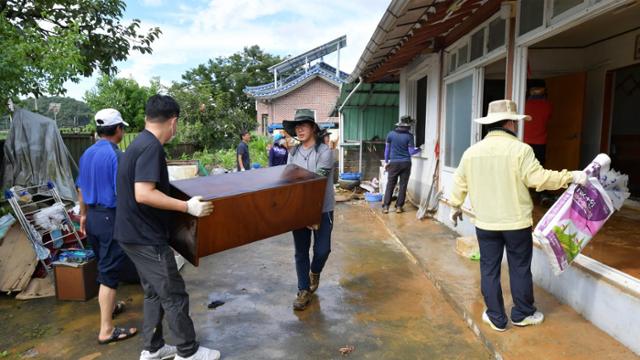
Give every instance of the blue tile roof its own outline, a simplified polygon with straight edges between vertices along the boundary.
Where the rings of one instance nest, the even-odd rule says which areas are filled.
[[[310,67],[307,71],[303,70],[298,71],[287,77],[278,81],[278,88],[275,87],[273,82],[262,85],[247,87],[243,91],[254,98],[274,98],[282,96],[303,85],[317,76],[323,77],[326,80],[338,86],[346,81],[349,75],[341,70],[339,76],[336,76],[336,69],[333,67],[323,62],[319,62]]]

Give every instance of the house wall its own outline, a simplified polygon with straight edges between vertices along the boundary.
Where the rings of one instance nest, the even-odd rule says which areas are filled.
[[[560,276],[554,275],[548,265],[545,253],[537,246],[534,250],[532,269],[534,282],[580,313],[588,320],[640,355],[640,348],[636,335],[639,330],[636,324],[640,321],[640,294],[637,290],[640,285],[640,281],[585,256],[580,255],[572,266]],[[633,59],[633,51],[636,37],[640,31],[635,31],[583,49],[565,49],[541,50],[529,49],[529,60],[516,58],[516,67],[525,68],[530,65],[532,71],[531,78],[555,76],[583,71],[587,72],[587,81],[585,99],[585,116],[582,135],[581,156],[583,165],[594,157],[600,150],[600,144],[604,90],[604,80],[607,71],[631,65],[639,62]],[[468,220],[473,217],[468,214],[455,230],[462,235],[475,235],[474,225]],[[440,188],[447,197],[453,174],[447,171],[440,171]],[[450,207],[441,202],[437,216],[438,220],[451,227],[448,217]],[[516,78],[513,85],[524,84]],[[469,209],[468,203],[462,207]]]
[[[426,102],[425,143],[421,152],[412,158],[412,171],[407,192],[409,200],[415,205],[419,205],[423,198],[427,196],[432,185],[436,162],[435,147],[439,137],[438,132],[440,85],[441,78],[440,69],[440,54],[430,54],[416,59],[403,70],[400,75],[400,96],[399,111],[401,115],[416,116],[416,107],[419,102]],[[416,81],[427,75],[427,92],[425,99],[416,99]]]
[[[257,100],[256,105],[258,126],[261,125],[262,114],[269,114],[268,124],[280,123],[284,120],[293,120],[296,109],[306,108],[311,109],[316,111],[316,120],[319,122],[339,122],[339,117],[330,117],[339,93],[339,87],[317,77],[304,85],[283,96],[269,100]]]

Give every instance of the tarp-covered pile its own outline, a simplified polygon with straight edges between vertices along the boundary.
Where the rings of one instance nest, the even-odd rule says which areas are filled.
[[[52,119],[23,109],[17,109],[14,114],[12,123],[4,147],[4,166],[3,189],[8,189],[16,185],[25,187],[45,184],[49,181],[55,183],[61,197],[73,201],[77,199],[72,172],[77,171],[77,167],[64,143],[56,124]]]

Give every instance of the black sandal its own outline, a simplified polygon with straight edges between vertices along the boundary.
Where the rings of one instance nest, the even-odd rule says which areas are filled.
[[[118,301],[115,306],[112,315],[112,319],[113,319],[118,315],[124,312],[125,310],[126,303],[123,301]]]
[[[127,329],[119,327],[115,327],[111,335],[108,339],[104,340],[102,340],[98,339],[98,344],[103,345],[128,339],[137,335],[137,330],[131,332]]]

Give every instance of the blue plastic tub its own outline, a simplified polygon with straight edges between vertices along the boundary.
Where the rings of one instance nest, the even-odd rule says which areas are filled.
[[[378,202],[382,201],[383,195],[380,193],[373,193],[367,192],[363,195],[365,196],[365,200],[369,202]]]
[[[340,176],[341,179],[346,180],[360,180],[362,175],[362,173],[356,172],[348,172],[346,173],[342,173]]]

